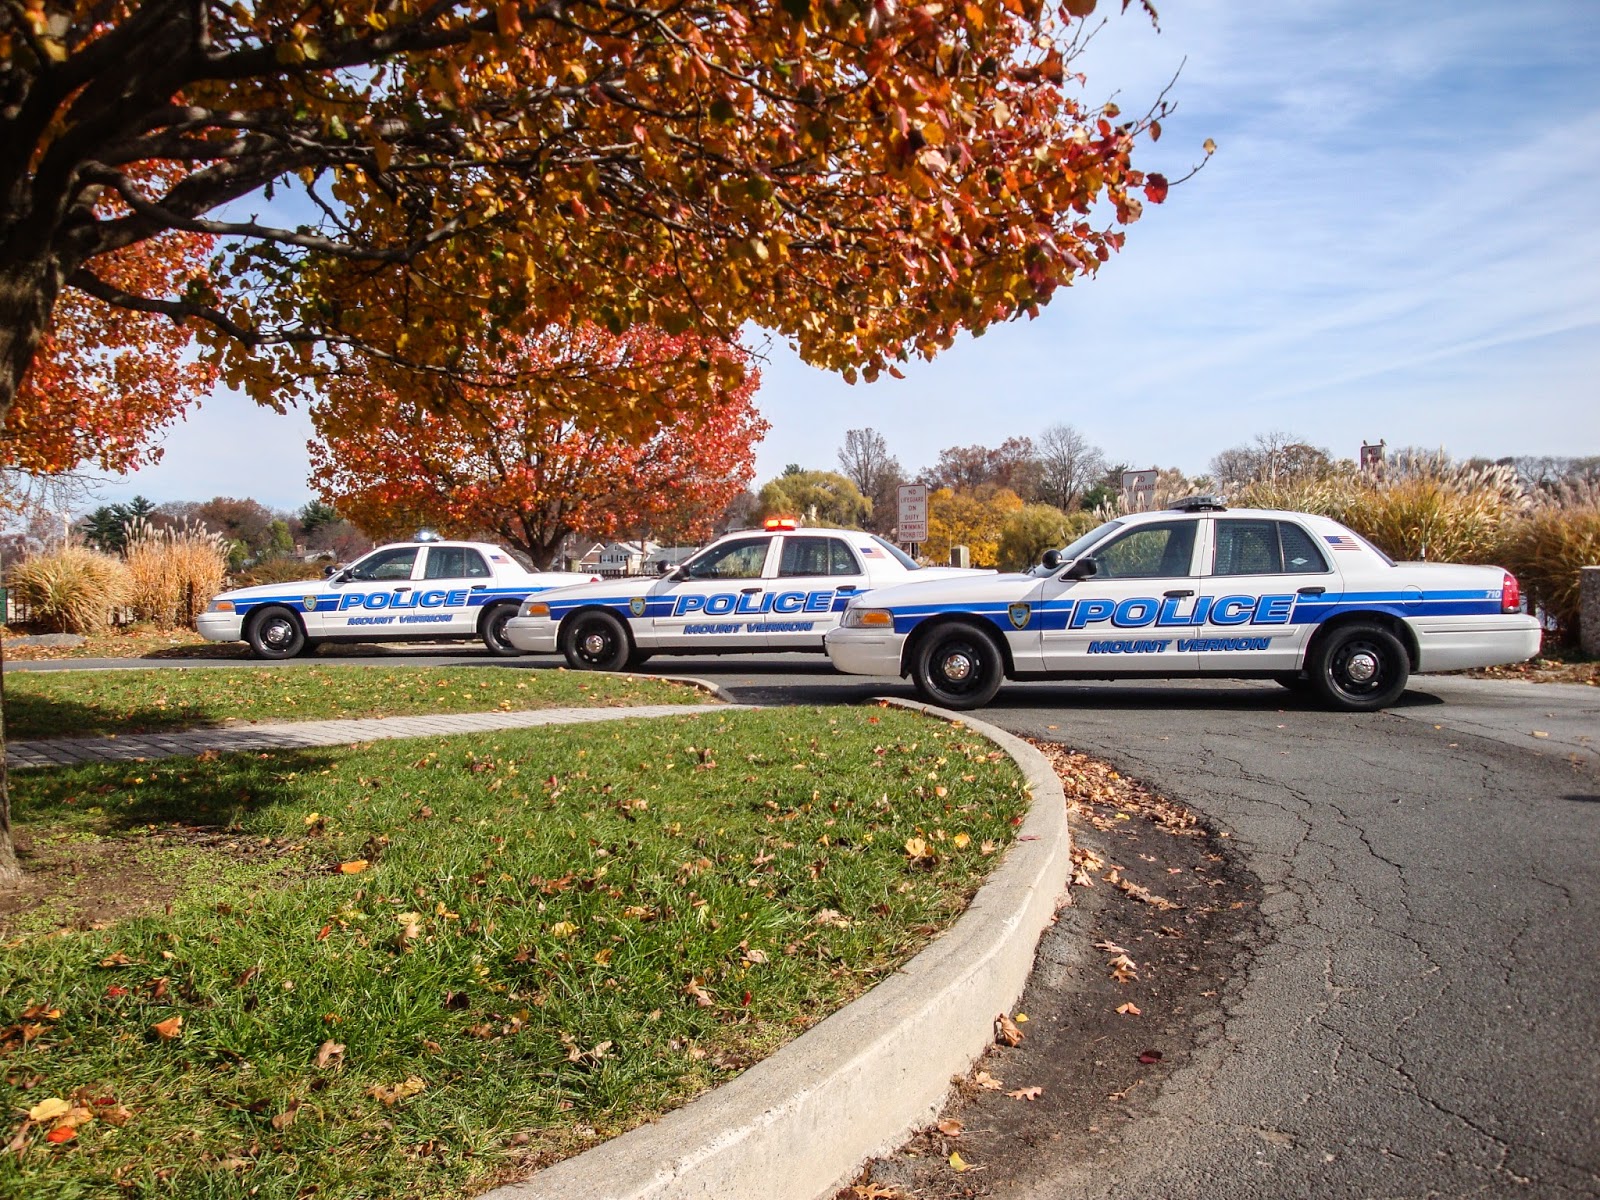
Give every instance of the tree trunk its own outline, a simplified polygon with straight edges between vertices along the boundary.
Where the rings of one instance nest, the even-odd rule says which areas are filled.
[[[10,890],[20,884],[23,876],[15,851],[11,832],[9,782],[5,753],[3,659],[3,644],[0,644],[0,891]],[[0,611],[0,625],[4,624],[5,613]]]
[[[0,250],[0,429],[4,426],[21,383],[29,368],[41,338],[46,330],[62,284],[61,266],[51,259],[34,257],[18,259]]]

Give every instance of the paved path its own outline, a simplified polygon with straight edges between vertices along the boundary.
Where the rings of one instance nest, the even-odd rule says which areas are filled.
[[[527,711],[392,717],[261,724],[237,728],[214,728],[159,734],[15,741],[7,746],[7,764],[13,768],[39,767],[90,762],[136,761],[163,757],[192,756],[211,749],[217,752],[338,745],[387,739],[424,737],[511,729],[743,710],[754,706],[709,703],[692,705],[676,704],[610,708],[556,708]]]

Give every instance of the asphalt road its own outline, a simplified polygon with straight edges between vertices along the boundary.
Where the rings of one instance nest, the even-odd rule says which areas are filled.
[[[984,717],[1010,729],[1091,752],[1198,810],[1228,835],[1260,883],[1265,930],[1249,971],[1225,993],[1225,1020],[1093,1162],[1054,1160],[1045,1144],[985,1189],[1025,1197],[1265,1197],[1600,1196],[1600,688],[1421,677],[1396,709],[1373,715],[1329,714],[1269,684],[1009,684]],[[910,692],[903,682],[834,676],[821,659],[785,655],[767,658],[656,659],[652,669],[713,679],[744,701],[823,703]],[[474,653],[404,658],[537,669],[553,660],[496,660]]]

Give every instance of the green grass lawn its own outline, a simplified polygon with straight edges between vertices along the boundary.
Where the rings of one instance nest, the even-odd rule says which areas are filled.
[[[541,669],[306,666],[271,668],[212,668],[8,673],[5,680],[5,734],[12,739],[150,732],[254,721],[286,721],[564,707],[706,702],[711,698],[697,688],[634,676]]]
[[[1027,805],[1015,766],[971,732],[892,708],[740,712],[318,750],[32,771],[12,776],[18,824],[32,836],[35,876],[102,865],[107,887],[143,889],[142,911],[97,930],[48,905],[12,924],[0,949],[0,1140],[23,1148],[0,1156],[0,1195],[38,1199],[158,1195],[275,1199],[465,1195],[620,1132],[739,1072],[893,970],[966,905]]]

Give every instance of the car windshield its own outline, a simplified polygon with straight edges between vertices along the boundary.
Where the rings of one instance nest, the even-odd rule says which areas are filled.
[[[887,552],[907,570],[919,570],[923,568],[918,563],[896,545],[876,535],[872,535],[872,540]]]
[[[1124,522],[1114,520],[1105,523],[1085,534],[1060,551],[1060,556],[1063,563],[1073,560],[1081,556],[1091,547],[1114,531],[1122,527]]]

